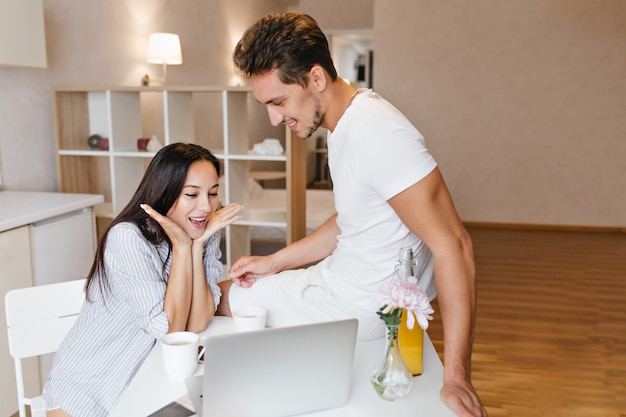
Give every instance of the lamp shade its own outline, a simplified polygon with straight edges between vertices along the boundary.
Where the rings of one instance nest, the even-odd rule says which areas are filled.
[[[182,56],[180,40],[178,34],[166,33],[152,33],[149,37],[148,45],[147,62],[155,64],[162,64],[175,65],[182,64]]]

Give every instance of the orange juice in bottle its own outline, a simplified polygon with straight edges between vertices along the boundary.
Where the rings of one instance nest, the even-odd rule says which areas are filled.
[[[407,325],[408,311],[403,310],[401,321],[398,331],[398,342],[402,357],[406,365],[414,376],[422,375],[423,346],[424,330],[415,321],[413,329],[409,329]],[[396,274],[402,279],[417,279],[415,274],[417,263],[413,256],[413,252],[412,248],[402,248],[399,254],[398,263],[396,267]]]
[[[403,360],[413,375],[413,376],[422,375],[423,351],[423,346],[424,330],[415,322],[413,329],[409,329],[406,322],[407,320],[408,312],[404,310],[401,318],[401,322],[398,331],[398,341],[399,347]]]

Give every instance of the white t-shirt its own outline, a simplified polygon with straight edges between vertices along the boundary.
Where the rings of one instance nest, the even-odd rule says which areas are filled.
[[[425,147],[424,138],[408,120],[391,104],[370,90],[362,90],[347,109],[327,141],[330,171],[334,189],[337,223],[341,230],[335,252],[322,262],[322,275],[333,292],[362,308],[373,311],[379,307],[376,302],[380,284],[393,274],[399,252],[402,247],[412,247],[418,261],[420,286],[433,299],[436,294],[432,256],[425,244],[405,226],[387,201],[396,195],[422,179],[436,168],[436,163]]]
[[[329,166],[333,182],[337,222],[341,230],[336,248],[331,255],[314,266],[304,269],[290,270],[260,278],[249,288],[233,285],[228,293],[231,310],[244,305],[258,305],[268,309],[267,326],[278,327],[353,317],[359,319],[358,340],[363,341],[384,336],[385,327],[376,312],[381,306],[380,285],[394,274],[400,249],[411,246],[418,261],[419,286],[433,299],[436,293],[432,255],[426,245],[403,224],[387,200],[421,180],[436,168],[436,163],[426,149],[423,138],[405,117],[385,100],[369,90],[363,90],[353,101],[342,117],[328,141]]]

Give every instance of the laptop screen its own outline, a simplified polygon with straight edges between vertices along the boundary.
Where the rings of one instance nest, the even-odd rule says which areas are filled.
[[[342,406],[347,403],[350,394],[352,370],[358,322],[355,318],[335,321],[279,328],[271,328],[258,331],[225,334],[208,337],[205,344],[204,375],[190,378],[186,381],[191,399],[199,416],[276,417],[287,416]]]

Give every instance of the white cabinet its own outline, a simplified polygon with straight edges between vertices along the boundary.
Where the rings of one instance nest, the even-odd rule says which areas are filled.
[[[0,66],[20,66],[42,68],[47,68],[46,40],[45,36],[43,0],[24,0],[22,1],[0,1]]]
[[[210,149],[223,163],[225,203],[240,202],[246,207],[250,164],[260,161],[285,163],[287,175],[288,206],[283,213],[254,212],[244,208],[242,219],[226,229],[226,262],[228,266],[240,256],[250,253],[250,226],[287,227],[287,243],[305,236],[305,218],[306,158],[304,141],[287,135],[285,154],[274,156],[256,155],[251,152],[248,108],[254,100],[248,87],[183,87],[58,88],[53,90],[53,101],[59,190],[65,192],[103,194],[106,202],[95,209],[100,231],[128,203],[154,153],[137,150],[136,139],[155,133],[163,145],[178,142],[193,142]],[[94,133],[108,139],[108,150],[90,149],[86,139]],[[263,123],[270,124],[266,117]]]
[[[92,264],[95,252],[94,218],[91,207],[87,207],[65,214],[30,224],[31,255],[33,274],[33,285],[44,285],[66,281],[86,278]]]
[[[85,277],[92,262],[96,243],[94,237],[95,226],[91,207],[103,201],[102,195],[94,195],[17,191],[1,191],[0,196],[0,299],[4,302],[5,295],[9,290],[50,282]],[[18,408],[13,357],[9,354],[6,328],[0,334],[0,416],[14,415]],[[27,395],[37,395],[41,390],[40,381],[44,380],[49,370],[51,356],[40,363],[41,369],[36,358],[31,358],[23,361]],[[0,312],[0,323],[6,324],[5,311],[3,306]]]

